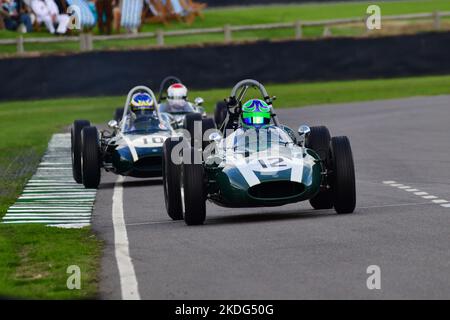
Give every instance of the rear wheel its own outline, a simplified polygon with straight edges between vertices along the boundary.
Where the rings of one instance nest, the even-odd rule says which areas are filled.
[[[114,120],[115,120],[119,123],[122,119],[123,118],[124,108],[117,108],[114,113]]]
[[[81,162],[81,132],[83,128],[90,126],[90,122],[86,120],[75,120],[71,128],[71,148],[72,168],[73,176],[74,180],[78,183],[82,183]]]
[[[332,164],[331,183],[331,189],[333,196],[333,201],[336,212],[340,214],[347,213],[351,213],[355,210],[356,202],[355,173],[354,164],[350,143],[348,138],[344,136],[334,137],[331,140],[331,160]]]
[[[192,161],[188,164],[187,163],[183,164],[183,180],[184,202],[185,211],[184,218],[186,225],[198,225],[203,224],[206,217],[206,203],[205,194],[204,171],[203,164],[196,164]],[[194,149],[191,148],[188,152],[192,160],[194,159]]]
[[[181,140],[170,139],[166,139],[163,145],[163,179],[165,202],[167,212],[170,218],[174,220],[179,220],[183,219],[182,200],[181,196],[180,173],[180,165],[176,165],[173,160],[172,156],[172,152],[174,148]]]
[[[216,105],[214,115],[214,120],[217,127],[218,128],[220,128],[222,125],[227,115],[227,105],[225,101],[218,101]]]
[[[331,137],[330,133],[327,127],[323,126],[314,126],[310,128],[310,132],[306,139],[305,143],[305,147],[313,150],[320,156],[321,160],[325,160],[328,156]]]
[[[306,139],[305,144],[306,148],[314,150],[318,155],[323,162],[325,166],[328,170],[329,163],[328,159],[330,147],[331,136],[329,130],[324,126],[316,126],[309,129],[311,129],[310,133]],[[314,197],[309,201],[312,207],[317,210],[320,209],[331,209],[333,206],[333,198],[332,193],[330,189],[323,189]]]
[[[98,132],[96,127],[90,126],[84,128],[81,133],[82,147],[81,161],[82,177],[83,185],[87,188],[97,188],[100,182],[101,173],[100,172],[100,164],[101,160],[100,155],[100,150],[98,138]]]

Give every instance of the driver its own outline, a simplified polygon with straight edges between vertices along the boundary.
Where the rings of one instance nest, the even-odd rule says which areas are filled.
[[[269,125],[271,118],[271,113],[270,111],[271,107],[267,103],[262,100],[258,99],[251,99],[244,103],[242,107],[241,122],[241,127],[245,129],[253,128],[254,129],[259,129],[268,125]]]
[[[155,111],[154,102],[150,94],[145,92],[141,92],[133,95],[130,104],[130,115],[127,120],[127,131],[146,130],[150,128],[157,127],[161,125],[158,117]]]
[[[184,112],[188,112],[186,111],[192,112],[193,110],[192,106],[187,100],[188,92],[187,87],[180,83],[175,83],[170,86],[167,91],[167,99],[166,103],[162,107],[162,111],[171,113]]]
[[[188,90],[187,89],[183,84],[179,83],[175,83],[170,86],[167,91],[167,101],[169,105],[176,106],[184,106],[184,105],[187,101]]]
[[[281,138],[278,129],[270,124],[271,118],[271,106],[264,101],[259,99],[250,99],[242,105],[242,110],[240,118],[240,127],[235,132],[233,141],[233,145],[243,146],[255,144],[257,145],[271,143],[271,141],[277,141]]]

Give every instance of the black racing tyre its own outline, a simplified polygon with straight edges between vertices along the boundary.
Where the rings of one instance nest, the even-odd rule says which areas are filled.
[[[201,147],[202,137],[196,137],[194,134],[194,128],[196,123],[198,123],[202,124],[202,115],[199,113],[190,113],[185,116],[184,121],[184,128],[189,132],[190,136],[190,143],[193,148],[195,141],[199,141],[198,142]]]
[[[220,128],[226,118],[227,114],[227,105],[225,101],[220,101],[216,103],[216,105],[214,115],[214,121],[218,129],[219,128]]]
[[[122,106],[121,108],[117,108],[114,113],[113,117],[115,118],[112,118],[118,122],[118,123],[122,120],[124,111],[124,109]]]
[[[324,126],[314,126],[309,129],[311,129],[310,133],[307,137],[305,143],[306,148],[314,150],[324,162],[323,162],[325,166],[329,169],[328,158],[330,146],[331,136],[329,130]],[[333,197],[330,189],[321,190],[321,191],[309,201],[312,207],[317,210],[322,209],[329,209],[333,208]]]
[[[72,168],[73,176],[74,180],[78,183],[82,183],[81,164],[81,132],[84,127],[90,126],[90,122],[86,120],[75,120],[71,127],[71,148]]]
[[[325,189],[327,190],[322,190],[314,197],[309,200],[310,203],[313,208],[317,210],[325,209],[329,209],[333,208],[333,195],[330,189]]]
[[[332,166],[331,179],[330,183],[333,196],[334,207],[337,213],[342,214],[347,213],[351,213],[355,210],[356,202],[355,173],[353,157],[350,143],[348,138],[344,136],[334,137],[331,140],[331,158]]]
[[[211,118],[206,118],[202,119],[202,136],[204,136],[205,132],[212,129],[216,129],[216,126],[214,120]],[[203,137],[205,138],[202,143],[202,145],[203,151],[210,143],[208,137]]]
[[[89,126],[84,128],[81,133],[82,147],[81,157],[82,159],[81,165],[82,177],[82,181],[85,188],[97,188],[100,182],[101,173],[100,168],[101,159],[97,128],[93,126]]]
[[[319,156],[323,161],[327,158],[329,151],[331,136],[329,131],[327,127],[323,126],[314,126],[309,129],[311,130],[305,141],[305,147],[314,150]]]
[[[202,164],[196,164],[192,160],[191,163],[187,163],[183,164],[183,180],[184,202],[184,220],[187,225],[200,225],[204,223],[206,216],[205,181],[204,183],[204,169]],[[189,149],[191,160],[194,159],[194,148]]]
[[[181,143],[181,139],[170,138],[165,140],[163,147],[163,181],[165,201],[166,209],[168,214],[171,219],[175,220],[179,220],[183,219],[183,213],[181,192],[180,169],[180,165],[175,164],[173,160],[171,155],[174,148],[177,144]]]

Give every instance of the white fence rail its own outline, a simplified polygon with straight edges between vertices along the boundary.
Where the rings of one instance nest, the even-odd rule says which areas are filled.
[[[79,42],[81,51],[92,51],[94,41],[124,40],[139,39],[149,39],[156,38],[156,42],[158,46],[164,46],[165,41],[165,37],[196,35],[219,33],[224,33],[224,42],[232,42],[232,32],[263,30],[286,29],[293,29],[295,38],[300,40],[303,36],[302,27],[324,27],[324,34],[329,34],[329,27],[332,26],[356,23],[365,23],[368,17],[359,17],[357,18],[349,18],[314,21],[303,21],[299,20],[292,22],[235,26],[229,25],[222,27],[195,29],[165,31],[160,29],[155,32],[146,32],[135,34],[103,35],[93,35],[89,33],[82,33],[78,36],[67,36],[58,38],[54,37],[32,38],[26,38],[21,35],[14,39],[0,39],[0,45],[17,45],[17,54],[21,54],[25,52],[24,43],[51,43],[74,42]],[[450,17],[450,11],[443,12],[435,11],[430,13],[423,13],[382,16],[382,21],[426,20],[432,19],[433,23],[433,28],[438,31],[441,27],[441,17]]]

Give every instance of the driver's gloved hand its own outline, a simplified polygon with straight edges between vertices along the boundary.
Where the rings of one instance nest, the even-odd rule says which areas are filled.
[[[236,106],[237,102],[237,101],[235,97],[231,97],[225,102],[227,102],[227,106],[230,107],[228,108]]]

